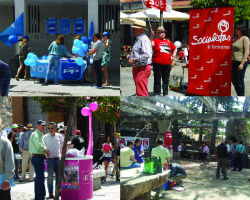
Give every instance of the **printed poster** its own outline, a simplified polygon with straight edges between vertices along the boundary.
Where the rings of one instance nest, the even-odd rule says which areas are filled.
[[[47,34],[57,34],[57,19],[55,18],[48,18],[47,21]]]

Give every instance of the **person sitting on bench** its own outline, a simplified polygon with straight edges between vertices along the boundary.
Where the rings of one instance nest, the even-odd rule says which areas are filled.
[[[134,145],[133,146],[133,142],[129,141],[127,143],[127,147],[122,148],[120,151],[120,156],[122,159],[120,161],[120,165],[121,169],[125,169],[136,168],[141,167],[141,165],[137,163],[137,162],[134,155],[134,151],[132,149]]]

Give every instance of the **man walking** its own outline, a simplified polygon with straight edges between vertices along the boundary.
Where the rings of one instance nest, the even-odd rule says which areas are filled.
[[[0,199],[3,200],[11,200],[10,190],[11,188],[11,182],[14,183],[13,179],[15,167],[14,158],[13,149],[9,140],[0,134]]]
[[[224,180],[228,180],[226,168],[227,168],[228,158],[229,155],[225,143],[221,143],[217,148],[217,153],[218,161],[216,174],[216,178],[220,178],[220,173],[221,171],[224,177]]]
[[[20,182],[24,182],[25,180],[26,172],[28,165],[29,167],[29,181],[31,182],[33,181],[34,173],[34,168],[31,162],[31,155],[29,151],[29,140],[32,133],[32,124],[28,124],[27,127],[27,131],[22,134],[21,133],[19,146],[21,157],[22,155],[22,173],[21,177]]]
[[[59,173],[59,167],[60,163],[61,151],[63,145],[64,139],[62,135],[58,133],[56,133],[56,123],[54,122],[50,122],[48,126],[48,129],[49,133],[47,133],[44,137],[45,146],[49,151],[50,152],[48,157],[47,158],[47,170],[48,172],[47,183],[49,194],[49,198],[54,198],[53,191],[53,175],[55,172],[56,176],[56,184],[58,183]]]
[[[36,176],[35,179],[35,200],[44,200],[44,199],[46,195],[45,186],[45,179],[44,175],[45,165],[45,154],[49,155],[49,152],[45,145],[43,138],[43,132],[45,131],[46,123],[46,122],[42,120],[38,120],[37,122],[36,129],[32,134],[29,141],[29,150],[32,155],[31,161],[35,171]]]
[[[105,47],[101,40],[101,35],[99,33],[95,33],[94,35],[93,33],[94,48],[89,50],[88,56],[93,54],[93,65],[96,73],[97,83],[94,87],[97,88],[102,88],[102,68],[101,66],[104,50]]]
[[[135,20],[132,27],[133,29],[133,33],[136,38],[135,42],[133,46],[131,55],[128,55],[127,57],[130,65],[133,66],[133,76],[136,88],[136,92],[137,96],[148,96],[148,79],[151,73],[152,53],[152,48],[150,39],[147,36],[145,32],[146,28],[146,22],[141,20]]]

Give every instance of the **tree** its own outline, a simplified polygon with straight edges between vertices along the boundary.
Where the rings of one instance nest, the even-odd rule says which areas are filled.
[[[191,5],[195,8],[203,8],[222,7],[227,7],[234,6],[235,12],[235,20],[236,22],[242,20],[249,20],[250,18],[250,1],[248,0],[191,0]]]

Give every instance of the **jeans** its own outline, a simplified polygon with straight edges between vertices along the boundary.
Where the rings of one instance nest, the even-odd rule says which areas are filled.
[[[53,175],[55,171],[56,177],[56,184],[57,186],[59,175],[59,168],[60,162],[59,158],[48,158],[47,161],[47,172],[48,170],[47,184],[49,193],[52,194],[53,192]]]
[[[1,188],[0,193],[1,200],[11,200],[11,198],[10,189],[5,191],[4,192]]]
[[[15,153],[14,154],[15,168],[15,178],[18,178],[19,177],[18,173],[19,163],[20,165],[20,160],[18,159],[16,159],[16,155],[19,155]]]
[[[240,169],[238,170],[241,171],[243,167],[243,154],[237,153],[236,158],[235,156],[234,170],[235,172],[236,168]]]
[[[36,176],[35,177],[35,199],[43,200],[44,199],[46,195],[45,184],[44,169],[45,171],[45,155],[44,157],[40,156],[32,156],[31,160],[32,164],[34,167],[35,172]]]
[[[231,76],[232,82],[236,91],[237,95],[240,96],[244,96],[245,90],[244,79],[245,73],[248,63],[246,62],[244,63],[243,68],[243,69],[239,71],[238,68],[240,64],[240,62],[238,61],[232,61],[232,72]]]
[[[49,75],[51,71],[54,71],[54,83],[58,83],[57,75],[57,71],[60,63],[60,56],[50,55],[49,58],[49,64],[45,80],[46,84],[48,81]]]
[[[5,63],[0,60],[0,96],[8,96],[10,82],[11,76],[10,72],[9,65]]]
[[[161,93],[161,80],[162,78],[162,82],[163,96],[168,95],[168,91],[169,79],[171,69],[171,65],[167,65],[155,64],[153,65],[154,75],[154,95],[160,95]]]
[[[145,66],[133,67],[133,72],[132,70],[133,75],[134,83],[135,81],[136,92],[137,96],[148,96],[148,79],[151,73],[151,65],[147,65]]]
[[[94,68],[96,73],[97,81],[97,87],[102,87],[102,72],[101,67],[102,59],[98,59],[100,60],[94,60],[93,63]]]

